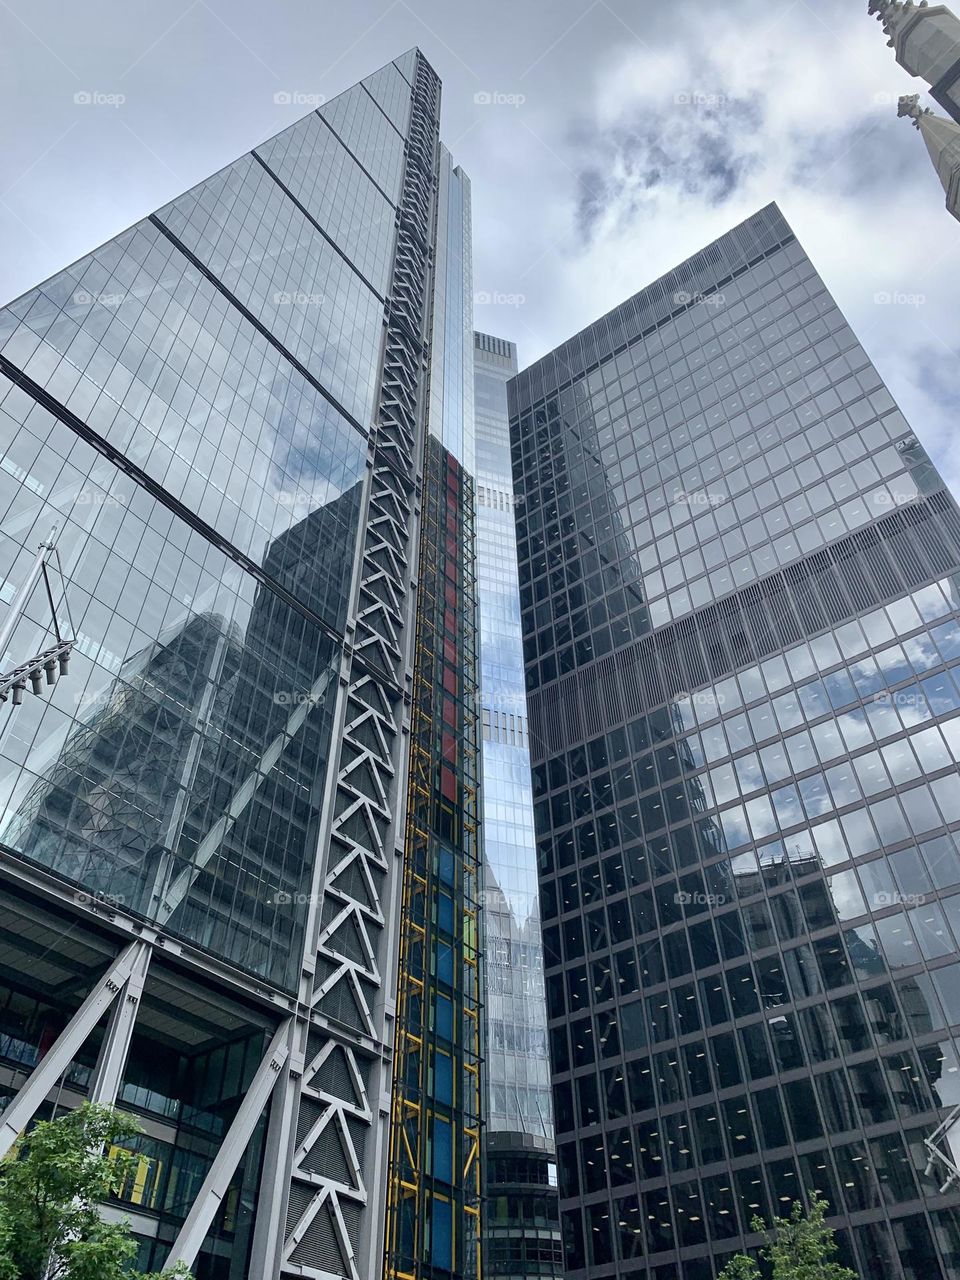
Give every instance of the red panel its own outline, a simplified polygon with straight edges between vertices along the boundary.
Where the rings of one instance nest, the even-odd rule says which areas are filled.
[[[456,777],[453,769],[445,766],[441,767],[441,792],[444,798],[455,804],[457,796]]]

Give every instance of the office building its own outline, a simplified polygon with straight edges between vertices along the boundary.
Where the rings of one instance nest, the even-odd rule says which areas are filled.
[[[926,1146],[960,1096],[960,511],[777,207],[768,206],[512,379],[509,390],[526,678],[566,1275],[710,1280],[732,1254],[758,1244],[750,1220],[783,1213],[814,1188],[826,1196],[845,1258],[865,1277],[950,1280],[960,1265],[960,1193],[946,1182],[951,1145]]]
[[[439,142],[440,82],[422,54],[411,50],[0,311],[0,608],[19,611],[0,666],[6,674],[50,643],[52,603],[69,635],[69,670],[51,690],[0,706],[0,870],[4,900],[0,957],[0,1084],[4,1151],[31,1120],[89,1099],[122,1105],[142,1118],[138,1172],[116,1207],[131,1216],[144,1268],[185,1259],[199,1280],[281,1277],[477,1276],[481,1204],[478,731],[473,545],[472,380],[469,183]],[[22,608],[16,594],[52,525],[60,569],[55,600],[38,584]]]

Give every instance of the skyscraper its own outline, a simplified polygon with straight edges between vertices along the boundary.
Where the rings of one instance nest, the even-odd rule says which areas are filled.
[[[200,1280],[298,1276],[366,1280],[433,1267],[451,1276],[477,1275],[481,1183],[478,901],[479,859],[477,669],[473,589],[472,367],[469,182],[438,142],[440,83],[421,53],[413,49],[0,311],[0,601],[8,605],[53,523],[75,632],[70,671],[47,696],[2,709],[0,728],[0,874],[5,884],[0,979],[3,1149],[36,1116],[89,1099],[126,1106],[144,1118],[137,1175],[119,1198],[140,1239],[142,1266],[186,1259]],[[51,613],[40,587],[27,602],[0,666],[42,651]]]
[[[562,1275],[546,1027],[546,1014],[523,660],[506,382],[518,371],[515,344],[490,335],[474,334],[477,503],[477,573],[480,616],[484,859],[483,865],[484,1053],[486,1068],[486,1213],[484,1231],[486,1273],[509,1280]]]
[[[815,1188],[825,1195],[845,1253],[864,1277],[952,1278],[960,1258],[960,1194],[924,1172],[937,1124],[960,1099],[960,511],[779,211],[770,205],[512,379],[509,387],[521,595],[563,1234],[567,1274],[708,1280],[734,1251],[757,1244],[750,1219],[780,1213]]]

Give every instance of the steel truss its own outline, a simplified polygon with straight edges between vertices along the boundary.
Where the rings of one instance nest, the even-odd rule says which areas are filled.
[[[89,1092],[89,1101],[115,1106],[156,939],[151,933],[128,943],[118,954],[0,1116],[0,1160],[10,1151],[106,1012],[111,1013]],[[293,1018],[282,1021],[220,1146],[210,1170],[169,1255],[167,1266],[180,1261],[192,1267],[257,1124],[266,1107],[289,1053]]]
[[[413,640],[412,613],[419,538],[419,490],[425,434],[430,296],[436,216],[439,150],[439,79],[418,53],[413,83],[393,272],[386,314],[379,409],[371,437],[354,592],[335,713],[334,737],[340,744],[336,767],[330,771],[293,1050],[282,1086],[284,1098],[271,1114],[250,1274],[311,1280],[375,1280],[382,1273],[397,961]]]

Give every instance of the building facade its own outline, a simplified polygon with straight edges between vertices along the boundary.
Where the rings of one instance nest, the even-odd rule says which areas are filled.
[[[908,73],[925,81],[933,98],[955,122],[960,123],[960,20],[948,6],[927,3],[913,4],[911,0],[868,0],[868,13],[879,21],[898,62]]]
[[[960,1097],[960,512],[779,211],[770,205],[514,378],[509,387],[521,595],[563,1235],[567,1275],[710,1280],[734,1251],[757,1246],[750,1219],[781,1214],[815,1188],[826,1196],[845,1256],[863,1277],[949,1280],[960,1265],[960,1195],[926,1174],[929,1138]]]
[[[477,669],[472,577],[471,334],[469,183],[439,144],[440,82],[422,54],[412,50],[0,311],[0,601],[8,607],[53,524],[72,636],[70,672],[47,694],[0,708],[0,871],[5,893],[0,966],[0,1128],[5,1151],[31,1119],[91,1099],[132,1109],[143,1122],[138,1172],[114,1208],[132,1217],[143,1267],[186,1260],[198,1278],[477,1275],[480,1212]],[[51,611],[40,583],[21,611],[0,664],[5,672],[49,642]],[[410,1172],[394,1159],[400,1133],[410,1149]]]
[[[513,1280],[562,1275],[541,937],[519,595],[507,384],[518,368],[515,344],[478,332],[474,335],[477,504],[477,574],[480,618],[484,844],[483,869],[485,1125],[485,1273]]]

